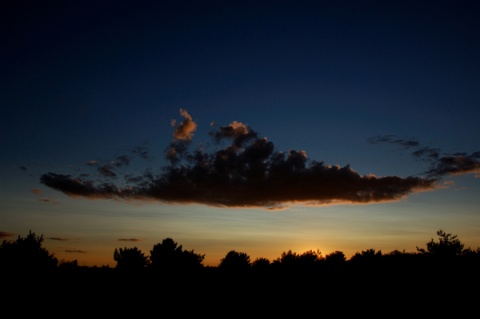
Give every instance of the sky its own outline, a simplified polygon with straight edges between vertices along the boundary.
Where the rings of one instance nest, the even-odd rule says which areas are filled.
[[[457,236],[467,249],[480,247],[480,2],[470,1],[179,1],[5,1],[1,2],[0,126],[0,240],[10,241],[33,232],[44,237],[43,246],[61,261],[76,261],[83,266],[116,266],[113,256],[115,248],[138,247],[147,257],[154,245],[170,237],[185,249],[205,256],[203,264],[216,267],[229,251],[246,252],[252,261],[261,257],[274,261],[284,252],[320,251],[322,257],[339,250],[348,258],[364,250],[417,252],[441,229]]]

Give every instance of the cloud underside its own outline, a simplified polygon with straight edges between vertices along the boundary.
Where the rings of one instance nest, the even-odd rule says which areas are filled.
[[[43,175],[41,180],[43,184],[73,197],[100,198],[135,200],[154,200],[169,203],[187,204],[192,203],[229,207],[254,207],[281,208],[292,204],[321,205],[343,203],[366,203],[390,201],[396,201],[415,191],[422,191],[432,189],[436,180],[411,177],[403,178],[393,176],[379,178],[371,176],[361,176],[347,167],[342,168],[334,167],[313,167],[307,171],[289,176],[275,175],[263,179],[234,181],[213,175],[209,176],[203,175],[201,180],[191,180],[183,174],[188,172],[176,172],[176,180],[161,179],[141,187],[118,188],[112,184],[93,185],[90,181],[81,180],[70,176],[51,173]]]
[[[190,151],[190,144],[197,126],[187,111],[181,109],[180,114],[185,118],[175,129],[172,141],[165,151],[165,158],[170,164],[163,168],[162,174],[154,175],[148,170],[141,175],[125,174],[123,184],[118,183],[120,175],[115,170],[130,164],[127,156],[121,156],[103,166],[97,162],[93,166],[100,165],[97,173],[103,180],[88,179],[91,175],[82,173],[77,176],[50,172],[42,175],[40,181],[45,185],[73,197],[153,201],[175,204],[190,204],[194,203],[225,207],[261,207],[271,209],[281,209],[295,204],[310,205],[322,205],[347,203],[360,204],[397,201],[415,192],[433,190],[444,176],[480,172],[480,151],[471,154],[459,153],[441,156],[440,150],[421,146],[417,140],[401,139],[391,135],[372,138],[371,143],[387,143],[399,145],[405,149],[414,148],[412,155],[430,165],[423,175],[406,177],[392,176],[380,177],[373,175],[360,175],[348,165],[343,167],[327,165],[309,159],[305,151],[276,151],[273,143],[265,137],[261,137],[250,127],[236,120],[209,133],[213,141],[219,148],[207,153],[203,147]],[[146,150],[141,153],[146,157]],[[172,120],[172,126],[177,122]]]

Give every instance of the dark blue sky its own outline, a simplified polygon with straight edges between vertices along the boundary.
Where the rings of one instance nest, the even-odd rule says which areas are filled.
[[[159,120],[183,107],[207,125],[211,119],[226,125],[232,120],[243,120],[266,134],[267,121],[273,120],[277,129],[269,132],[276,135],[299,126],[312,127],[312,121],[326,127],[324,134],[346,132],[367,129],[375,122],[375,130],[364,134],[413,134],[418,137],[451,123],[464,126],[462,139],[479,134],[471,119],[479,118],[478,104],[479,42],[478,6],[473,2],[402,2],[284,1],[236,2],[168,1],[135,3],[112,1],[86,3],[73,1],[68,3],[35,4],[26,2],[4,11],[3,36],[6,50],[2,50],[2,104],[6,106],[8,120],[3,129],[9,132],[9,123],[14,123],[17,136],[32,139],[30,131],[49,132],[62,144],[77,143],[86,136],[109,139],[122,126],[122,138],[133,144],[138,133],[148,138],[156,131],[155,124],[144,118]],[[296,148],[295,140],[286,140],[284,147]],[[304,133],[317,134],[311,130]]]

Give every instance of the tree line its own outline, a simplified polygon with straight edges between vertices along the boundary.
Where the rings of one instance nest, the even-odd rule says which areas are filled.
[[[460,267],[464,270],[477,269],[480,264],[480,248],[475,249],[467,248],[456,236],[441,229],[437,231],[438,239],[432,239],[426,243],[426,248],[417,248],[417,252],[394,251],[387,253],[370,249],[358,252],[348,259],[342,251],[335,251],[324,256],[320,251],[309,250],[302,253],[294,252],[290,250],[284,251],[278,259],[271,260],[261,257],[252,260],[248,253],[231,250],[222,258],[216,267],[202,265],[206,254],[200,254],[192,250],[187,250],[171,238],[166,238],[154,245],[147,255],[135,246],[114,248],[113,258],[116,263],[115,267],[104,266],[100,267],[79,266],[77,260],[69,261],[60,261],[43,246],[44,239],[42,235],[37,236],[32,230],[24,237],[20,236],[14,241],[3,240],[0,249],[0,268],[1,272],[16,271],[35,273],[42,272],[72,272],[82,269],[98,269],[120,273],[152,273],[156,274],[187,273],[196,273],[207,270],[222,273],[244,274],[249,273],[297,273],[357,271],[416,270],[436,268],[447,270]]]

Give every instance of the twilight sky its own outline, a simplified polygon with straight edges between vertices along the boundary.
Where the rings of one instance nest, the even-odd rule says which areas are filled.
[[[136,246],[148,255],[153,246],[169,236],[186,249],[205,255],[204,265],[216,265],[231,250],[246,252],[253,260],[261,256],[273,260],[286,251],[319,250],[324,256],[339,249],[348,257],[364,250],[417,252],[441,229],[458,236],[465,245],[474,249],[480,246],[480,5],[475,1],[57,1],[47,3],[8,0],[0,5],[0,34],[2,42],[0,76],[1,133],[0,182],[0,240],[13,240],[32,231],[45,237],[44,246],[60,260],[78,260],[79,265],[114,265],[114,248]]]

